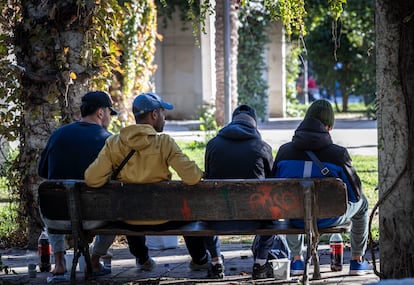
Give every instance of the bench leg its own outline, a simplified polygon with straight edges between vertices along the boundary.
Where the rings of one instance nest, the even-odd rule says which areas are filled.
[[[312,233],[308,233],[306,234],[307,244],[306,255],[305,260],[305,264],[303,278],[303,285],[308,285],[309,283],[309,271],[311,254],[312,250],[311,249],[312,241],[311,243],[312,237]]]
[[[322,279],[321,278],[320,270],[320,266],[318,252],[318,245],[320,237],[320,234],[316,234],[313,238],[312,243],[312,256],[314,267],[313,275],[313,279],[318,280]]]
[[[81,230],[80,232],[76,231],[79,235],[74,236],[74,255],[72,267],[71,272],[71,284],[76,284],[76,269],[79,259],[80,256],[83,255],[85,260],[86,265],[85,280],[89,280],[93,279],[92,267],[90,258],[88,241],[85,237],[84,233]]]

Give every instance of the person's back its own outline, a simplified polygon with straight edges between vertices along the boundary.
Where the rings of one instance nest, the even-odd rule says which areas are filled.
[[[170,166],[175,169],[183,181],[188,184],[194,184],[198,182],[204,173],[183,153],[170,135],[158,133],[150,124],[137,124],[126,127],[120,131],[120,135],[115,135],[108,139],[102,153],[89,167],[85,173],[85,180],[88,185],[92,187],[99,187],[108,181],[109,175],[113,169],[117,169],[123,160],[131,150],[135,151],[125,166],[119,173],[117,180],[127,183],[151,183],[163,181],[171,179],[172,174],[169,168]]]
[[[104,145],[106,139],[112,134],[98,124],[80,121],[63,126],[55,131],[50,138],[41,159],[39,166],[39,175],[44,178],[51,179],[77,179],[82,180],[86,169],[95,159]]]
[[[334,122],[334,113],[330,102],[324,99],[317,99],[308,109],[304,119],[295,131],[292,141],[281,146],[277,153],[272,171],[272,176],[279,178],[324,177],[318,165],[306,152],[311,150],[323,165],[328,168],[332,175],[342,179],[347,186],[348,194],[348,205],[346,214],[340,217],[323,219],[318,219],[318,227],[322,228],[341,224],[349,220],[352,220],[351,243],[352,258],[350,264],[350,275],[359,275],[370,271],[370,266],[362,259],[366,249],[368,234],[368,202],[362,193],[361,182],[353,166],[348,151],[344,147],[334,144],[329,133],[333,128]],[[303,235],[288,235],[288,242],[293,258],[291,265],[291,275],[302,275],[304,270],[304,263],[302,257]],[[303,220],[292,220],[291,223],[298,227],[303,227]]]
[[[86,93],[82,98],[82,104],[80,107],[82,119],[59,128],[52,133],[41,155],[38,167],[38,175],[43,178],[50,179],[73,179],[82,180],[84,171],[94,160],[104,145],[106,140],[112,134],[107,129],[111,119],[111,115],[115,115],[119,113],[113,108],[112,103],[108,94],[100,91]],[[55,259],[55,267],[53,274],[57,276],[62,276],[66,271],[66,267],[64,258],[65,246],[64,235],[54,234],[49,234],[51,244]],[[57,229],[70,229],[71,225],[69,221],[50,220],[43,218],[45,225]],[[96,221],[84,221],[83,226],[87,229],[93,228],[102,225],[104,222]],[[112,243],[111,239],[102,238],[105,242]],[[98,271],[102,268],[93,268]],[[98,247],[99,243],[95,242]]]
[[[261,139],[261,135],[256,128],[254,120],[250,120],[248,115],[242,114],[237,116],[231,123],[219,131],[217,136],[209,141],[206,147],[205,162],[205,166],[206,178],[222,179],[231,178],[239,179],[254,178],[264,179],[269,176],[273,161],[272,152],[271,147]]]
[[[247,105],[242,105],[234,110],[232,117],[232,122],[220,130],[216,137],[210,140],[206,146],[205,159],[205,166],[206,178],[211,179],[264,179],[270,175],[271,169],[273,163],[272,148],[267,143],[263,141],[259,132],[257,129],[256,114],[254,109]],[[274,236],[257,236],[258,244],[254,251],[253,279],[257,279],[273,277],[273,270],[267,260],[268,254],[273,243]]]
[[[166,134],[162,134],[165,122],[165,109],[171,110],[174,106],[162,100],[156,93],[143,93],[135,98],[132,107],[136,123],[121,130],[119,135],[114,135],[107,140],[104,147],[95,161],[85,170],[85,183],[91,187],[100,187],[108,181],[115,170],[119,170],[118,175],[114,179],[128,183],[154,183],[171,179],[172,174],[169,169],[170,165],[174,169],[183,181],[188,184],[196,184],[203,178],[203,171],[184,154],[172,138]],[[137,267],[141,270],[150,271],[154,269],[156,265],[155,261],[149,256],[145,236],[127,236],[130,252],[135,256]],[[124,221],[133,225],[145,224],[155,225],[164,224],[169,221],[147,221]],[[123,168],[119,168],[123,161],[126,161]],[[132,152],[132,157],[127,155]]]

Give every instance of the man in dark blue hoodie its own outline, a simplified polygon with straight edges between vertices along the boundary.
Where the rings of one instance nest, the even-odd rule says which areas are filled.
[[[273,162],[272,148],[267,143],[263,141],[257,128],[256,113],[254,109],[247,105],[242,105],[234,110],[232,117],[232,122],[220,130],[216,136],[207,143],[205,155],[205,167],[206,179],[247,179],[252,178],[263,179],[270,177],[271,169]],[[253,279],[273,277],[273,270],[271,266],[267,261],[268,252],[272,248],[274,236],[263,236],[260,237],[254,265],[253,266]],[[213,266],[220,267],[223,272],[223,265],[213,265],[212,271],[219,271]]]

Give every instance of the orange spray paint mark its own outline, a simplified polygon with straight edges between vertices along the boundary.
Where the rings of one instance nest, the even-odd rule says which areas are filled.
[[[183,198],[183,207],[181,208],[181,212],[184,218],[184,220],[190,220],[191,216],[191,209],[188,205],[188,202],[186,198]]]

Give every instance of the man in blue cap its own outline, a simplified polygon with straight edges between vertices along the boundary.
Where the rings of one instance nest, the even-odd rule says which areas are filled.
[[[190,185],[198,183],[203,178],[203,171],[183,153],[174,140],[168,135],[162,133],[165,122],[165,110],[173,110],[173,105],[164,101],[156,93],[144,93],[134,98],[132,109],[136,123],[121,130],[120,134],[110,137],[97,158],[88,168],[85,172],[85,183],[91,187],[99,187],[105,184],[113,174],[113,170],[118,168],[124,160],[128,161],[113,179],[128,183],[153,183],[162,181],[171,180],[172,174],[169,169],[170,165],[174,169],[184,182]],[[136,265],[140,270],[151,271],[156,265],[155,261],[148,255],[148,248],[145,243],[145,236],[127,236],[130,251],[136,258]],[[142,221],[125,221],[131,225],[148,224],[163,224],[169,221],[146,222]]]

